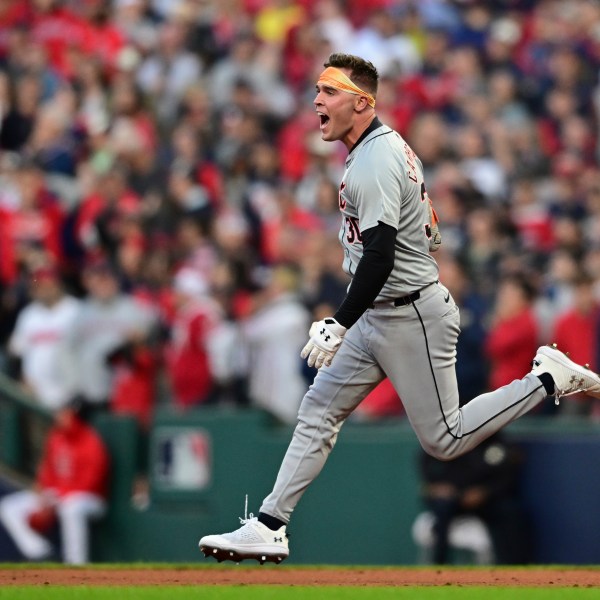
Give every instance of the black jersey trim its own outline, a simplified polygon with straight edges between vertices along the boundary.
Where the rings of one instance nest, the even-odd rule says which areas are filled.
[[[383,125],[377,116],[376,116],[369,125],[361,135],[355,143],[350,150],[349,154],[351,154],[358,145],[369,135],[374,131],[379,128]],[[384,133],[389,133],[388,131]]]

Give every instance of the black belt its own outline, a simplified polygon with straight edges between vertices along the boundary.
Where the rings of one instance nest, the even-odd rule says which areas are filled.
[[[404,306],[408,305],[412,303],[420,298],[420,289],[412,294],[394,299],[393,302],[394,306]]]
[[[376,304],[372,304],[370,308],[383,307],[392,305],[396,307],[401,306],[406,306],[411,304],[420,298],[422,290],[417,290],[411,294],[393,299],[393,300],[379,302]],[[429,284],[424,287],[428,287],[434,284]],[[437,281],[433,283],[439,283]]]
[[[396,307],[401,306],[405,306],[409,305],[420,298],[420,290],[409,295],[397,298],[392,300],[386,301],[382,301],[371,305],[371,309],[378,308],[387,307],[391,307],[392,305]]]

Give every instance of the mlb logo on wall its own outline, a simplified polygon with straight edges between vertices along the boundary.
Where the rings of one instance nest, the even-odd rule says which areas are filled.
[[[210,484],[212,476],[212,445],[210,435],[206,430],[199,428],[159,427],[155,434],[155,460],[154,465],[156,485],[161,488],[175,490],[200,490],[206,488]]]

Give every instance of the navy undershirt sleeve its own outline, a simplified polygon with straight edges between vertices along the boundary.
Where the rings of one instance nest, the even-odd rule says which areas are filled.
[[[397,230],[389,225],[379,222],[377,226],[368,229],[362,232],[363,254],[360,260],[346,297],[334,315],[335,320],[346,328],[350,328],[373,303],[393,270],[395,254],[395,245]]]

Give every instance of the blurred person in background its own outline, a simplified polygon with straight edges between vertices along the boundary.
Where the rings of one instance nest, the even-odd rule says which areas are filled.
[[[298,360],[298,352],[303,346],[306,328],[310,323],[310,315],[298,298],[299,276],[297,269],[290,266],[281,265],[273,268],[268,274],[265,287],[256,294],[254,300],[255,304],[253,312],[241,323],[243,337],[248,355],[248,393],[252,404],[266,410],[283,423],[295,423],[299,404],[308,387],[302,375],[302,361]]]
[[[177,116],[177,109],[188,88],[198,80],[203,70],[203,65],[199,57],[187,50],[185,43],[188,31],[188,25],[182,18],[175,16],[158,25],[158,32],[159,38],[155,51],[147,56],[136,73],[137,82],[145,93],[155,99],[157,116],[161,125],[168,128],[172,126]]]
[[[66,215],[58,199],[48,188],[44,171],[37,161],[21,157],[17,162],[15,170],[11,174],[10,179],[14,185],[14,195],[12,204],[0,207],[0,279],[9,284],[14,283],[27,266],[27,256],[32,247],[43,249],[56,264],[60,266],[64,255],[62,236]]]
[[[305,304],[312,309],[314,316],[322,317],[330,313],[344,299],[350,280],[349,276],[339,269],[339,262],[344,256],[336,236],[327,235],[319,231],[306,237],[304,251],[298,261],[302,275],[302,294]]]
[[[90,24],[70,6],[70,3],[63,0],[32,0],[31,5],[32,12],[27,24],[33,40],[43,45],[47,52],[51,67],[63,78],[70,78],[74,72],[73,58],[81,53],[86,46],[86,37],[90,32]]]
[[[571,359],[590,366],[592,370],[596,371],[599,365],[598,358],[599,305],[594,293],[594,279],[584,272],[579,272],[573,280],[573,298],[571,307],[563,310],[557,314],[551,338],[564,352],[568,352]],[[590,414],[594,400],[582,394],[578,397],[574,397],[574,402],[561,405],[560,414]]]
[[[281,164],[283,176],[289,168],[289,162],[299,161],[303,175],[298,181],[295,192],[298,204],[308,210],[319,212],[330,212],[331,208],[326,208],[321,197],[323,186],[334,187],[330,191],[335,193],[336,201],[332,203],[337,207],[337,179],[340,174],[341,165],[340,156],[336,153],[336,149],[313,133],[303,135],[299,128],[294,134],[293,130],[288,133],[292,136],[304,135],[301,145],[294,151],[287,141],[279,140],[281,151],[290,151],[290,156],[282,158]]]
[[[127,341],[110,352],[107,357],[107,361],[112,371],[113,380],[110,401],[110,411],[115,414],[123,414],[135,417],[141,432],[145,434],[149,431],[156,401],[156,377],[159,366],[159,362],[156,349],[148,338],[132,336]]]
[[[527,252],[546,253],[551,251],[555,244],[553,221],[547,206],[536,191],[535,180],[529,177],[520,177],[513,184],[510,207],[510,218],[516,228],[520,244]]]
[[[85,21],[85,40],[82,50],[86,55],[98,58],[102,63],[108,73],[112,73],[117,67],[126,43],[126,39],[119,25],[114,18],[115,3],[107,3],[103,0],[87,0],[83,2],[72,2],[73,11]]]
[[[497,289],[497,282],[500,275],[500,264],[506,245],[502,233],[501,222],[499,213],[486,205],[483,201],[481,206],[465,212],[462,222],[466,235],[463,246],[459,249],[458,254],[461,261],[465,266],[477,292],[488,298],[492,298]],[[458,192],[460,202],[469,203],[482,198],[476,193],[470,194],[471,190],[466,189]]]
[[[457,353],[456,374],[460,398],[466,400],[477,396],[485,392],[488,388],[489,366],[485,351],[485,346],[487,335],[486,320],[490,307],[490,303],[474,290],[463,265],[457,260],[451,256],[446,257],[442,255],[438,262],[440,269],[440,277],[445,283],[460,309],[460,323],[461,333],[458,339],[456,349]]]
[[[534,355],[540,341],[537,322],[533,307],[536,292],[525,275],[510,275],[503,278],[499,283],[484,349],[490,363],[489,389],[495,389],[522,377],[528,372],[532,354]]]
[[[4,99],[11,103],[2,107],[2,126],[0,132],[0,146],[5,150],[19,151],[25,146],[33,130],[36,114],[41,97],[41,87],[39,79],[34,75],[24,74],[10,79],[10,96]]]
[[[149,14],[147,0],[116,0],[114,3],[114,19],[115,24],[121,31],[128,43],[145,55],[153,51],[157,45],[158,39],[158,32],[155,24]]]
[[[186,215],[180,218],[177,223],[175,233],[173,251],[177,269],[189,268],[195,272],[205,281],[210,281],[218,259],[218,252],[214,238],[209,227],[193,216]]]
[[[218,58],[207,77],[207,86],[215,106],[233,106],[240,91],[244,91],[251,100],[255,110],[276,123],[291,116],[295,108],[295,98],[282,80],[281,56],[277,49],[263,43],[250,31],[241,31],[236,35],[228,54]],[[243,89],[238,87],[243,83]]]
[[[114,391],[114,371],[111,364],[111,358],[116,350],[128,344],[140,345],[146,343],[156,322],[154,311],[131,295],[121,292],[118,276],[113,266],[104,259],[99,259],[89,263],[84,269],[83,282],[87,293],[82,302],[82,308],[73,329],[78,378],[78,391],[84,401],[93,409],[99,411],[108,410]]]
[[[46,172],[71,177],[75,175],[79,149],[75,120],[77,99],[71,85],[61,85],[51,99],[44,103],[38,108],[33,129],[24,148],[25,153],[34,158],[40,167]]]
[[[218,333],[218,326],[222,318],[221,306],[209,295],[209,282],[191,267],[183,267],[176,272],[173,282],[175,309],[173,321],[170,331],[170,337],[165,346],[165,355],[166,373],[173,406],[181,410],[193,408],[205,404],[215,403],[218,399],[216,375],[213,360],[213,342]]]
[[[421,65],[421,57],[414,40],[400,32],[398,28],[399,23],[392,10],[374,7],[370,12],[364,24],[357,29],[354,35],[347,40],[342,51],[361,56],[377,65],[382,77],[395,77],[401,74],[413,74]]]
[[[98,255],[106,256],[115,262],[118,252],[119,246],[128,242],[141,242],[141,231],[135,225],[131,218],[139,214],[141,208],[139,196],[127,187],[126,169],[115,163],[111,163],[107,169],[99,171],[92,168],[86,175],[89,183],[74,215],[74,234],[77,243],[81,249],[85,260],[94,260]]]
[[[121,75],[108,79],[110,107],[112,119],[110,133],[112,145],[117,153],[125,151],[135,142],[142,148],[155,146],[159,129],[149,98],[130,74],[126,73]]]
[[[200,222],[206,229],[212,221],[214,214],[214,209],[211,203],[206,189],[197,181],[193,167],[184,162],[177,162],[170,166],[168,177],[168,189],[169,197],[176,215],[176,217],[192,217]]]
[[[556,249],[547,256],[547,262],[539,283],[540,294],[535,303],[536,314],[541,334],[547,338],[552,335],[554,324],[558,315],[570,309],[573,305],[573,283],[577,277],[580,269],[578,261],[571,252],[561,249]]]
[[[456,134],[455,142],[460,167],[476,189],[486,198],[488,204],[493,206],[504,199],[507,191],[506,176],[502,167],[490,151],[484,135],[478,128],[470,124],[460,128]]]
[[[75,352],[73,341],[73,327],[78,318],[81,307],[79,300],[65,292],[60,273],[55,266],[48,265],[32,271],[29,280],[29,289],[32,300],[19,314],[9,342],[9,350],[14,362],[10,374],[22,381],[26,390],[30,392],[38,403],[48,410],[57,411],[75,395],[77,383]]]
[[[413,533],[416,543],[428,549],[427,560],[435,564],[447,564],[452,562],[452,544],[460,541],[462,546],[468,546],[479,550],[478,562],[498,564],[527,564],[531,559],[531,541],[524,508],[519,493],[519,480],[522,458],[519,448],[502,433],[498,432],[466,454],[448,462],[441,461],[423,452],[419,452],[418,464],[421,480],[421,497],[426,513],[422,513],[415,522]],[[463,527],[470,521],[464,517],[476,517],[475,526],[471,520],[470,528],[460,533],[461,523]],[[483,524],[483,531],[478,527],[479,523]]]
[[[18,491],[4,496],[0,501],[0,521],[11,536],[25,558],[37,561],[54,558],[54,549],[48,537],[57,522],[59,529],[63,563],[81,565],[89,562],[89,523],[100,518],[106,513],[110,459],[106,446],[95,430],[83,419],[78,401],[72,401],[55,412],[53,425],[48,433],[32,489]]]
[[[262,247],[266,261],[270,263],[290,263],[298,260],[298,256],[303,253],[307,240],[311,234],[315,234],[323,229],[323,224],[315,211],[308,211],[298,205],[292,186],[281,184],[274,188],[275,211],[267,215],[266,211],[262,211],[261,237]]]
[[[347,14],[345,3],[341,0],[319,0],[314,3],[312,18],[316,21],[320,34],[327,40],[332,52],[341,51],[346,45],[348,41],[354,33],[354,28]]]
[[[217,123],[213,117],[220,105],[213,103],[204,81],[199,81],[188,87],[180,103],[178,111],[178,126],[185,128],[198,137],[198,142],[202,144],[205,151],[214,159],[214,147],[216,142],[215,138]]]
[[[181,124],[171,132],[168,157],[171,165],[179,164],[188,166],[195,177],[196,183],[204,189],[213,207],[220,207],[224,202],[224,188],[223,175],[209,155],[209,148],[203,144],[201,132],[188,124]]]

